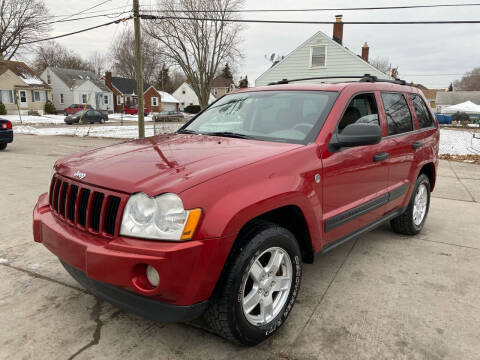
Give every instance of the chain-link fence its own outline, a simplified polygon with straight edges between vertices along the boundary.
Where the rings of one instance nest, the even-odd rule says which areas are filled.
[[[480,155],[480,132],[478,128],[460,127],[462,128],[447,127],[449,128],[442,128],[440,132],[440,147],[439,152],[442,156],[444,154],[455,155]]]

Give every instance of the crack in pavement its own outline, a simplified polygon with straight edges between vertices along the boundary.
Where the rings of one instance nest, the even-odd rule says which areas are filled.
[[[472,200],[472,202],[475,202],[476,204],[476,201],[474,197],[468,188],[463,182],[462,180],[458,175],[453,166],[452,166],[450,161],[448,161],[449,166],[451,170],[452,170],[456,177],[458,181],[464,188]]]
[[[4,266],[8,268],[22,272],[32,277],[40,279],[62,285],[75,290],[88,294],[90,294],[89,292],[84,289],[77,287],[71,285],[55,279],[50,278],[46,276],[36,273],[32,271],[14,266],[7,263],[1,263],[0,265]]]
[[[453,246],[470,249],[476,250],[480,250],[480,248],[473,247],[464,245],[457,244],[444,242],[440,241],[417,238],[414,238],[414,240],[437,243],[446,245]]]
[[[292,347],[296,342],[300,336],[301,334],[307,327],[310,323],[313,317],[326,295],[336,278],[340,271],[343,267],[347,260],[350,256],[352,252],[359,240],[360,239],[355,239],[352,246],[348,251],[342,262],[338,268],[333,276],[324,292],[322,294],[318,302],[315,306],[309,317],[302,328],[301,329],[294,340],[288,347]]]
[[[91,347],[96,345],[99,343],[101,335],[101,330],[104,324],[102,320],[100,319],[101,313],[102,302],[98,299],[96,299],[96,302],[91,311],[90,317],[96,324],[95,330],[94,330],[91,341],[69,357],[68,360],[72,360],[80,354]]]

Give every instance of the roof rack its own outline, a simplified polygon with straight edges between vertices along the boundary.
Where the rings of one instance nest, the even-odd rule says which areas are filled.
[[[295,79],[287,79],[285,78],[279,81],[269,83],[268,86],[273,85],[288,84],[292,82],[306,81],[311,80],[315,80],[338,79],[359,79],[359,82],[383,82],[396,84],[401,85],[407,85],[406,81],[401,79],[397,78],[393,80],[384,79],[380,79],[376,76],[368,74],[364,74],[363,76],[353,75],[355,76],[349,76],[345,75],[341,76],[316,77],[303,78]]]

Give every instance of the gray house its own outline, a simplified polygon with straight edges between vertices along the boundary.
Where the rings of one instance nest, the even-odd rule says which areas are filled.
[[[444,108],[466,102],[466,101],[470,101],[477,105],[480,105],[480,91],[455,91],[451,92],[437,92],[436,97],[436,111],[441,113]]]
[[[92,72],[87,71],[59,68],[51,67],[47,67],[41,75],[40,78],[50,85],[52,89],[53,102],[57,110],[62,110],[72,104],[86,104],[91,105],[94,109],[114,112],[113,94],[101,78]]]
[[[285,78],[289,79],[315,77],[338,76],[362,76],[365,74],[370,74],[382,79],[392,79],[368,63],[369,48],[366,42],[362,49],[362,56],[357,55],[342,45],[343,39],[343,27],[342,16],[338,15],[334,26],[333,35],[333,39],[321,31],[319,31],[290,53],[282,60],[267,70],[255,80],[255,86],[263,86],[268,84]],[[311,81],[315,83],[326,82],[337,82],[343,79],[333,79],[331,80],[323,80]],[[345,78],[345,80],[353,80],[351,79]]]

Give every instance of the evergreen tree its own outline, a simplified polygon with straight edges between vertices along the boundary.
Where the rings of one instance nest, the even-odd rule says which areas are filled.
[[[227,78],[228,79],[233,79],[233,75],[231,71],[230,67],[228,63],[227,62],[224,68],[223,67],[222,73],[223,77]]]
[[[449,92],[453,92],[453,83],[450,83],[450,84],[447,91]]]

